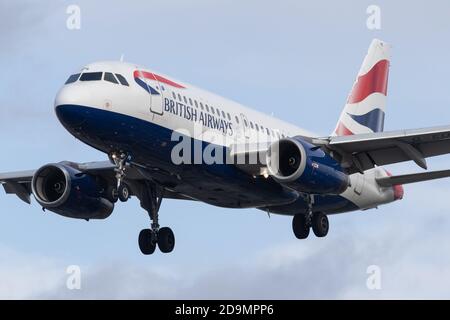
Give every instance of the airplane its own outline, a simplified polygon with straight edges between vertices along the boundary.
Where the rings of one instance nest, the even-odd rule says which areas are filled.
[[[196,87],[134,64],[123,62],[99,62],[90,64],[69,77],[56,96],[54,106],[57,118],[69,133],[84,143],[104,153],[109,158],[102,161],[83,163],[67,161],[46,164],[39,169],[0,174],[0,182],[7,194],[14,194],[30,205],[32,194],[42,208],[65,217],[80,219],[104,219],[110,216],[118,200],[125,202],[131,197],[137,197],[150,219],[150,226],[139,233],[138,240],[140,251],[146,255],[153,254],[157,246],[162,253],[173,252],[176,237],[170,227],[159,227],[159,210],[163,199],[198,201],[223,208],[255,208],[271,214],[292,216],[292,229],[296,239],[308,238],[311,228],[316,237],[325,237],[329,229],[328,215],[374,208],[404,198],[403,184],[450,177],[450,170],[430,171],[394,176],[382,166],[412,160],[421,168],[427,169],[426,158],[450,153],[450,126],[384,132],[384,123],[390,60],[390,45],[375,38],[370,45],[334,131],[327,136],[321,136]]]

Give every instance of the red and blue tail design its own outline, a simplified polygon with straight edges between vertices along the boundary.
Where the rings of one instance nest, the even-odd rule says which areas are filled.
[[[389,67],[389,45],[382,41],[375,39],[372,42],[358,74],[357,78],[348,97],[347,102],[337,124],[333,134],[338,136],[378,132],[383,131],[388,81]]]

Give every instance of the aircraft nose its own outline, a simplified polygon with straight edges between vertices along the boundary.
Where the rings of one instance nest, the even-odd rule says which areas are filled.
[[[70,85],[64,87],[58,92],[56,96],[54,105],[56,114],[60,122],[66,127],[73,127],[82,124],[85,119],[85,116],[82,111],[83,110],[82,106],[84,106],[90,94],[83,88],[78,87],[75,85]]]
[[[75,84],[71,84],[73,85],[68,85],[61,88],[57,94],[55,98],[55,108],[62,105],[77,105],[83,102],[88,100],[91,95],[90,91],[85,87]]]

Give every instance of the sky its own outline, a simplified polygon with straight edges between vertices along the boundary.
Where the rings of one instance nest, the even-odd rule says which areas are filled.
[[[106,160],[106,156],[75,139],[59,124],[53,109],[54,96],[68,76],[92,61],[124,59],[164,73],[295,124],[321,136],[329,134],[334,127],[371,40],[379,38],[393,45],[385,131],[450,124],[449,64],[450,6],[449,1],[297,1],[205,1],[46,1],[0,1],[0,130],[1,144],[0,171],[35,169],[46,163],[68,160],[80,162]],[[57,299],[133,298],[138,299],[217,299],[222,298],[255,299],[337,299],[450,298],[450,231],[449,206],[450,180],[443,180],[405,186],[404,200],[377,209],[331,216],[329,236],[298,241],[292,234],[290,217],[267,215],[257,209],[234,210],[213,207],[205,204],[167,200],[161,206],[160,223],[173,229],[177,238],[174,253],[143,256],[137,247],[138,232],[148,226],[148,218],[135,199],[119,205],[107,220],[88,222],[68,219],[49,212],[44,213],[34,200],[31,206],[0,190],[0,298]],[[366,25],[368,5],[378,5],[381,11],[381,30],[370,30]],[[81,29],[71,30],[66,27],[68,5],[77,5],[81,11]],[[72,265],[80,266],[81,290],[69,290],[67,268]],[[380,269],[380,289],[372,290],[367,285],[369,265]],[[430,170],[449,169],[450,156],[429,159]],[[405,163],[389,167],[394,174],[421,171],[415,164]]]

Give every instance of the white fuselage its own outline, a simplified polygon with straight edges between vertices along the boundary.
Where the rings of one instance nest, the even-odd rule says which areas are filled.
[[[129,86],[103,81],[78,81],[65,85],[56,97],[55,106],[71,104],[87,106],[125,115],[146,121],[175,132],[180,132],[197,140],[229,147],[234,144],[270,142],[285,137],[301,136],[308,137],[317,137],[316,135],[291,124],[248,108],[240,104],[166,76],[132,64],[116,62],[99,62],[87,66],[80,72],[109,72],[122,75],[126,78]],[[350,175],[350,187],[341,195],[361,209],[367,209],[396,200],[396,196],[393,188],[380,188],[374,178],[389,175],[384,169],[377,167],[362,174],[358,173]]]

